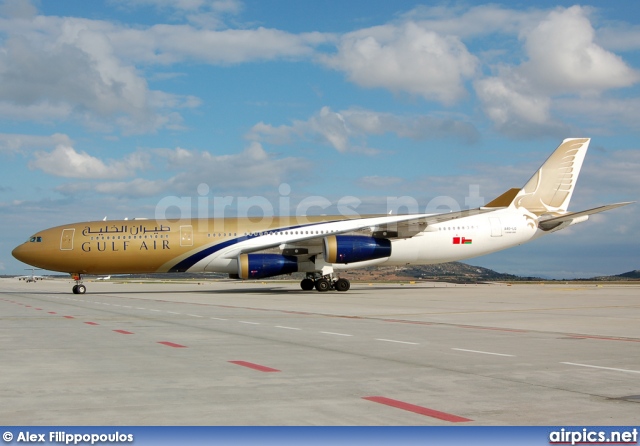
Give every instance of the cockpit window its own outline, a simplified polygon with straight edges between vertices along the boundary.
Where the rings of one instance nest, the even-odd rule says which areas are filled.
[[[34,242],[36,241],[36,237],[31,237],[29,241],[30,242]]]
[[[42,242],[42,237],[38,236],[37,238],[36,236],[36,242]]]
[[[29,242],[38,242],[36,243],[42,242],[42,237],[40,236],[34,236],[29,239]]]

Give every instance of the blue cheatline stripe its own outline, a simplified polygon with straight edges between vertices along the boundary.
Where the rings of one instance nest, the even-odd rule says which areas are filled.
[[[198,262],[210,255],[226,247],[239,243],[243,241],[262,236],[263,233],[288,231],[315,225],[333,223],[336,221],[343,221],[341,220],[336,220],[332,221],[322,222],[278,228],[261,231],[257,231],[249,235],[235,238],[203,249],[182,260],[172,267],[170,268],[168,272],[185,272]]]
[[[210,255],[222,249],[250,238],[250,236],[245,236],[220,243],[203,249],[184,259],[169,269],[169,272],[185,272],[195,264]]]

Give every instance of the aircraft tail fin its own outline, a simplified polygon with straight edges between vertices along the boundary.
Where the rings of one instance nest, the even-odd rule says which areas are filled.
[[[582,164],[591,140],[587,138],[569,138],[564,140],[525,185],[520,189],[510,189],[484,206],[486,208],[496,208],[512,206],[522,207],[539,216],[545,214],[565,214],[569,206]]]
[[[572,138],[564,140],[526,184],[520,189],[510,189],[483,207],[488,208],[495,208],[512,206],[525,208],[532,213],[538,216],[545,214],[562,214],[566,213],[575,187],[580,170],[590,142],[590,138]]]
[[[539,216],[545,214],[566,213],[590,142],[590,138],[570,138],[564,140],[519,192],[512,203],[517,207],[523,207],[532,213]]]

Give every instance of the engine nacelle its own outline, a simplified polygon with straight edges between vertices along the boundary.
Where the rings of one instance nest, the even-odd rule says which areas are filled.
[[[243,279],[258,279],[285,274],[293,273],[298,271],[298,264],[296,256],[286,256],[278,254],[241,254],[238,258],[238,278]]]
[[[339,235],[332,235],[323,238],[324,250],[324,260],[328,263],[335,263],[344,264],[377,259],[391,256],[391,241],[384,238],[377,238],[365,236]]]

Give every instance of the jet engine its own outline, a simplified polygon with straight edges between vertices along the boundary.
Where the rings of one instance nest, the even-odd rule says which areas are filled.
[[[337,263],[344,264],[377,259],[391,256],[391,240],[384,238],[377,238],[365,236],[345,235],[332,235],[323,238],[324,252],[324,258],[327,263]]]
[[[293,273],[298,271],[298,264],[296,256],[286,256],[278,254],[241,254],[238,258],[238,278],[245,279],[258,279],[285,274]]]

